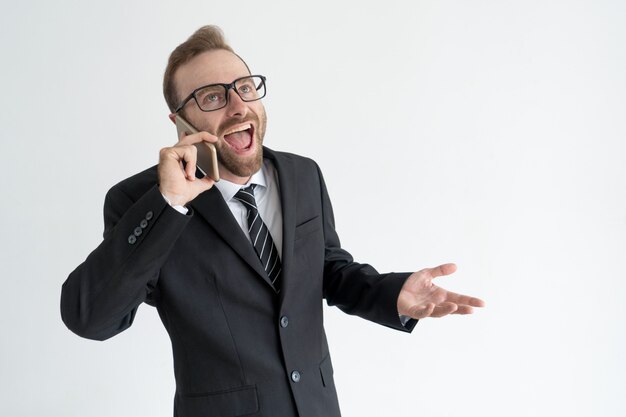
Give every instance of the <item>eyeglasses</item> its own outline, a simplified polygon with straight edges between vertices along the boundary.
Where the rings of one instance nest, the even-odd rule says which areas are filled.
[[[266,94],[266,77],[261,75],[252,75],[239,78],[228,84],[219,83],[203,86],[196,89],[187,97],[182,102],[175,111],[177,114],[193,97],[201,111],[208,112],[218,110],[226,106],[229,100],[229,90],[233,89],[243,102],[250,102],[262,99]]]

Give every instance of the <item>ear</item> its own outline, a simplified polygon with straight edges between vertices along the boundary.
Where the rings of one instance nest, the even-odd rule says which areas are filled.
[[[171,121],[175,124],[176,122],[176,114],[174,113],[170,113],[172,114],[168,114],[170,115],[168,116]]]

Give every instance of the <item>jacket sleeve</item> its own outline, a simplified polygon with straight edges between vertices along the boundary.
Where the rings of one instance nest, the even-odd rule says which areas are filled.
[[[390,273],[380,274],[372,266],[355,262],[350,254],[342,248],[336,231],[332,207],[322,174],[318,167],[320,182],[323,217],[323,226],[325,246],[324,285],[324,296],[330,306],[335,305],[343,311],[398,330],[411,332],[418,320],[410,320],[403,326],[397,311],[397,301],[399,293],[404,283],[411,273]]]
[[[161,268],[174,244],[191,217],[193,212],[183,215],[167,205],[155,184],[138,198],[133,198],[132,193],[118,185],[107,193],[104,208],[105,229],[103,242],[69,276],[63,285],[61,295],[61,316],[67,327],[75,333],[83,337],[99,340],[107,339],[130,327],[138,307],[143,301],[152,301]]]

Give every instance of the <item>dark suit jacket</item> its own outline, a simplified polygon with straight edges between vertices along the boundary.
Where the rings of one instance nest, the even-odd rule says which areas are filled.
[[[156,166],[115,185],[107,194],[104,211],[105,223],[104,240],[68,278],[63,286],[61,302],[62,317],[68,328],[83,337],[104,340],[131,326],[137,307],[144,301],[156,307],[172,341],[176,384],[174,415],[180,417],[252,415],[270,417],[334,417],[340,415],[333,378],[333,372],[323,325],[322,300],[345,311],[396,329],[410,331],[415,323],[401,327],[396,308],[397,296],[408,274],[379,274],[369,265],[355,263],[349,253],[342,249],[334,227],[332,208],[322,176],[316,164],[310,159],[265,149],[264,157],[271,159],[278,172],[283,218],[282,290],[278,296],[273,290],[255,252],[216,188],[201,194],[189,204],[190,212],[184,216],[166,204],[158,189]]]

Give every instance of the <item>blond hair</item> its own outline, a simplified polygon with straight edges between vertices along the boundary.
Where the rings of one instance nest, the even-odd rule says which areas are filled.
[[[174,81],[174,74],[178,68],[188,62],[193,58],[204,52],[221,49],[229,51],[236,55],[241,59],[226,42],[222,31],[219,27],[212,25],[208,25],[202,27],[195,32],[184,42],[177,47],[171,54],[168,61],[164,75],[163,86],[163,91],[166,102],[171,112],[174,112],[178,105],[178,99],[176,88]],[[248,67],[243,58],[242,61]]]

